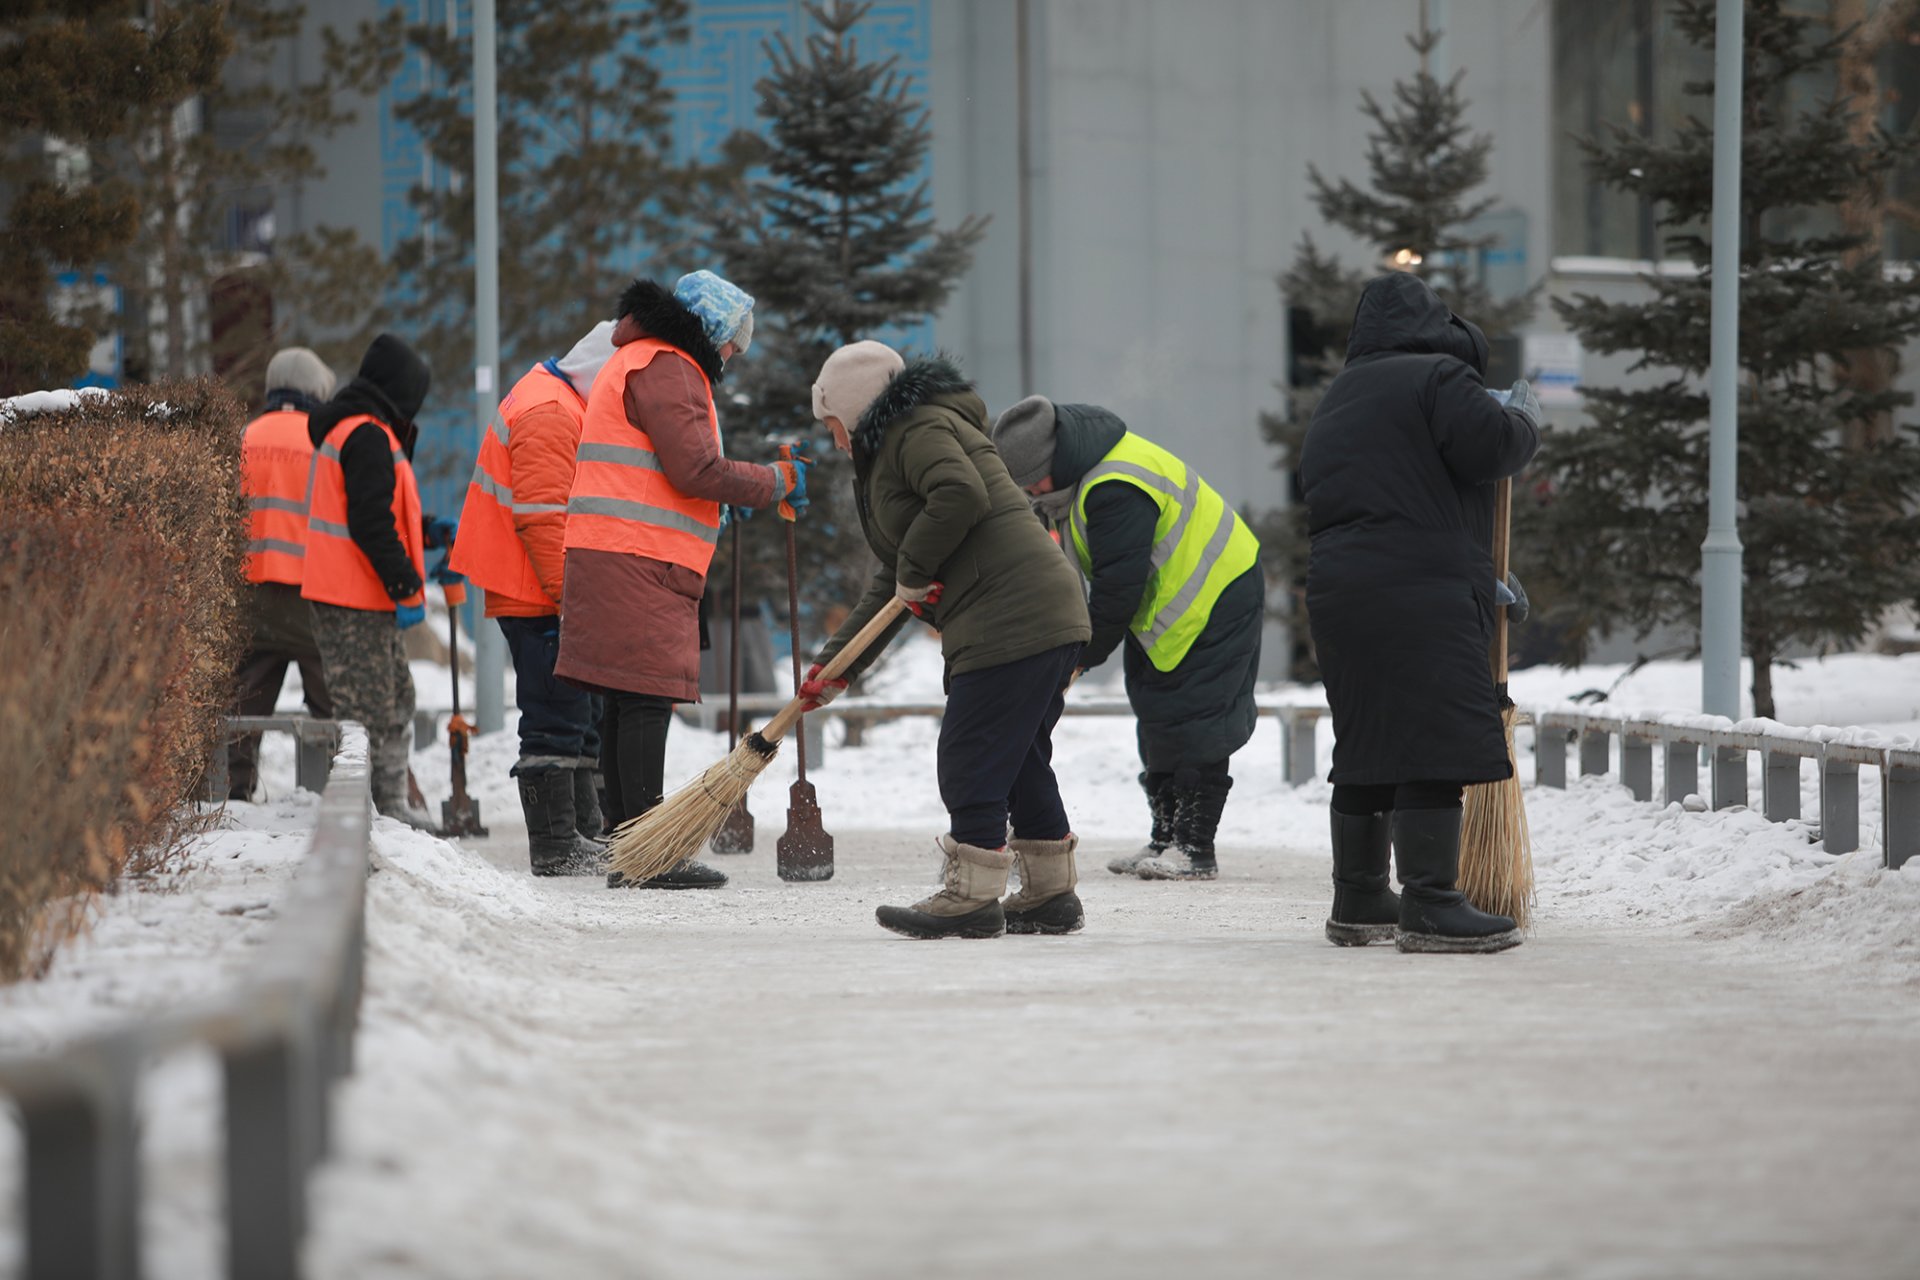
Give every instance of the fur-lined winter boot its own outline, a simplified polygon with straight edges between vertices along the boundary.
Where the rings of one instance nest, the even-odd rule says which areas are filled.
[[[1218,877],[1215,838],[1232,782],[1230,777],[1188,776],[1183,772],[1176,774],[1171,787],[1175,794],[1174,845],[1159,856],[1143,861],[1136,870],[1139,878],[1151,880],[1212,880]]]
[[[1328,940],[1339,946],[1362,946],[1374,942],[1393,941],[1401,910],[1400,898],[1389,888],[1391,826],[1388,813],[1355,815],[1331,812],[1334,899],[1325,931]]]
[[[1176,804],[1172,784],[1172,774],[1142,771],[1137,777],[1148,798],[1151,821],[1149,841],[1137,850],[1111,859],[1107,865],[1110,872],[1123,875],[1136,874],[1141,863],[1164,853],[1174,842],[1174,821]]]
[[[579,834],[591,840],[600,840],[605,834],[605,826],[599,797],[597,764],[586,761],[571,768],[575,827]]]
[[[1084,924],[1084,911],[1075,891],[1077,875],[1074,859],[1077,838],[1070,833],[1063,839],[1055,841],[1014,839],[1009,842],[1009,850],[1020,874],[1020,890],[1002,902],[1006,931],[1013,934],[1063,934],[1078,931]]]
[[[1006,920],[1000,901],[1006,885],[1013,855],[1006,849],[988,849],[955,841],[950,834],[943,834],[936,842],[945,857],[942,889],[910,907],[879,906],[875,915],[880,924],[891,931],[915,938],[985,938],[1001,936],[1006,930]]]
[[[1396,809],[1392,814],[1393,839],[1402,888],[1396,944],[1401,952],[1496,952],[1521,944],[1521,937],[1512,918],[1479,911],[1456,887],[1461,829],[1461,809]]]

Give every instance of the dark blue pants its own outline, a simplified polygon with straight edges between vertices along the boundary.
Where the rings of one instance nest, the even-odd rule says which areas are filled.
[[[1039,840],[1061,840],[1071,831],[1051,765],[1051,732],[1063,710],[1065,690],[1083,646],[1075,643],[994,667],[952,677],[938,741],[937,772],[942,800],[949,812],[951,834],[956,841],[994,850],[1004,845],[1010,816],[1015,837]]]
[[[514,664],[517,702],[520,710],[519,732],[521,757],[551,757],[598,760],[600,749],[598,697],[555,678],[554,671],[559,645],[559,618],[552,615],[541,617],[497,617]]]

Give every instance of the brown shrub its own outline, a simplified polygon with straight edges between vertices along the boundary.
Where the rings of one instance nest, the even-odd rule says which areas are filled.
[[[0,533],[28,540],[51,558],[51,567],[9,563],[0,601],[10,639],[7,681],[81,680],[80,689],[15,691],[0,725],[25,725],[22,716],[54,716],[32,735],[45,751],[67,742],[65,759],[99,761],[101,753],[131,752],[139,767],[107,828],[99,828],[87,855],[105,858],[104,879],[92,871],[74,882],[76,890],[96,889],[125,871],[143,875],[166,868],[174,848],[183,804],[195,796],[232,692],[246,513],[238,484],[242,407],[218,382],[202,380],[136,388],[65,411],[0,421]],[[112,705],[141,705],[138,724],[117,728]],[[69,774],[62,783],[77,798],[97,794],[96,784]],[[0,776],[0,808],[26,775],[14,769]],[[113,699],[94,710],[90,681],[113,690]],[[128,681],[153,681],[152,697],[130,695]],[[43,848],[50,837],[28,827],[18,837]],[[21,856],[11,840],[0,856]]]
[[[0,750],[0,979],[41,972],[53,949],[82,926],[87,903],[125,869],[134,849],[169,843],[178,809],[152,788],[166,720],[164,702],[188,645],[189,602],[183,594],[151,588],[177,574],[178,555],[129,529],[96,525],[89,516],[9,512],[0,531]]]

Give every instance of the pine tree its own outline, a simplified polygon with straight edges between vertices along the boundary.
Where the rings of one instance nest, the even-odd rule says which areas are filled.
[[[1261,435],[1281,453],[1277,465],[1292,477],[1314,408],[1342,366],[1352,318],[1362,287],[1381,267],[1409,271],[1427,281],[1455,312],[1476,322],[1492,337],[1509,334],[1532,313],[1532,295],[1501,301],[1492,298],[1479,275],[1478,257],[1496,238],[1471,234],[1465,229],[1497,203],[1496,198],[1471,196],[1486,180],[1493,139],[1469,129],[1462,71],[1443,82],[1431,73],[1430,56],[1442,33],[1426,26],[1423,8],[1421,29],[1406,38],[1420,62],[1413,78],[1395,82],[1391,106],[1363,91],[1361,111],[1373,124],[1366,156],[1370,184],[1364,188],[1346,179],[1332,181],[1310,164],[1309,180],[1317,210],[1325,220],[1367,244],[1374,254],[1366,270],[1349,269],[1304,235],[1291,268],[1277,280],[1290,320],[1291,365],[1285,385],[1286,410],[1259,416]],[[1259,520],[1269,574],[1292,583],[1295,608],[1301,608],[1307,547],[1306,509],[1295,486],[1292,504]],[[1290,672],[1297,680],[1318,678],[1301,627]]]
[[[811,414],[811,384],[827,354],[840,345],[924,322],[938,311],[970,264],[986,220],[973,217],[948,230],[935,227],[921,172],[930,137],[928,114],[894,59],[864,60],[853,30],[872,5],[834,0],[805,7],[820,28],[798,50],[783,36],[766,45],[771,71],[759,84],[759,113],[767,122],[767,138],[736,137],[731,148],[741,163],[765,165],[766,176],[721,192],[712,209],[710,245],[729,277],[756,296],[757,334],[752,350],[729,375],[729,452],[757,437],[766,453],[776,439],[813,439],[821,433]],[[812,506],[800,529],[805,577],[814,598],[851,602],[865,585],[870,562],[854,508],[849,464],[825,448],[812,449],[822,466],[809,486]],[[750,590],[785,596],[784,546],[780,539],[746,536]]]
[[[687,38],[687,0],[570,0],[499,0],[496,10],[502,376],[512,378],[537,359],[563,354],[593,323],[609,317],[619,293],[649,251],[658,262],[679,261],[678,216],[698,171],[671,162],[671,94],[654,59],[661,49]],[[472,45],[470,23],[451,35],[440,22],[405,24],[397,10],[361,30],[354,52],[370,88],[390,79],[409,49],[427,58],[433,86],[397,106],[395,119],[417,131],[425,152],[448,179],[416,185],[408,197],[421,228],[394,248],[397,326],[443,379],[472,365],[474,339]]]
[[[1744,547],[1743,620],[1757,714],[1773,715],[1772,667],[1791,646],[1853,641],[1885,608],[1920,594],[1920,563],[1911,552],[1920,529],[1920,442],[1912,425],[1893,425],[1876,441],[1858,428],[1911,403],[1910,394],[1862,388],[1843,377],[1853,352],[1893,352],[1920,333],[1920,281],[1888,277],[1878,253],[1862,253],[1861,234],[1844,229],[1832,212],[1899,164],[1907,144],[1854,128],[1853,112],[1835,96],[1796,111],[1790,87],[1819,86],[1830,95],[1842,42],[1778,0],[1750,0],[1746,10],[1741,227],[1739,530]],[[1645,302],[1613,303],[1584,294],[1554,305],[1589,350],[1635,353],[1636,367],[1669,371],[1653,385],[1586,390],[1591,426],[1549,439],[1541,456],[1553,493],[1541,521],[1553,575],[1571,595],[1556,611],[1583,637],[1623,627],[1643,637],[1659,626],[1698,627],[1700,547],[1706,533],[1711,244],[1702,230],[1711,214],[1711,84],[1686,87],[1702,104],[1668,144],[1619,128],[1585,144],[1595,180],[1655,202],[1668,253],[1691,261],[1698,274],[1649,278]],[[1713,0],[1683,0],[1676,8],[1679,27],[1691,42],[1713,46]]]
[[[127,365],[131,378],[176,378],[211,369],[242,387],[255,386],[274,348],[362,320],[373,308],[385,277],[378,253],[349,230],[325,227],[248,250],[230,247],[227,223],[235,194],[250,193],[260,200],[324,177],[311,143],[355,118],[335,103],[349,77],[342,47],[330,31],[323,73],[311,81],[287,80],[284,50],[301,32],[306,6],[270,0],[185,0],[170,4],[151,4],[156,22],[178,14],[218,12],[221,44],[217,76],[209,85],[185,85],[138,108],[135,133],[107,159],[141,205],[141,235],[119,255],[115,274],[128,288]],[[220,325],[222,307],[238,307],[231,324]]]
[[[0,231],[0,394],[67,384],[86,372],[90,347],[110,318],[98,314],[56,315],[51,294],[56,269],[90,270],[133,241],[139,231],[140,207],[136,192],[95,168],[100,154],[139,125],[141,112],[213,85],[229,44],[217,5],[161,6],[144,22],[135,22],[124,0],[18,0],[0,23],[0,182],[12,192],[12,202]]]

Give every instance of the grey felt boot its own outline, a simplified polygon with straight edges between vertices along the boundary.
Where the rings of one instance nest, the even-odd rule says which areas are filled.
[[[1078,838],[1071,834],[1058,841],[1012,839],[1008,847],[1020,874],[1020,890],[1001,903],[1008,934],[1063,934],[1078,931],[1084,924],[1084,909],[1074,890],[1078,880],[1074,857]]]
[[[910,907],[880,906],[876,912],[877,921],[888,930],[915,938],[996,938],[1007,930],[1000,898],[1005,890],[1013,855],[1007,849],[988,849],[955,841],[949,833],[936,840],[945,857],[942,889]]]

